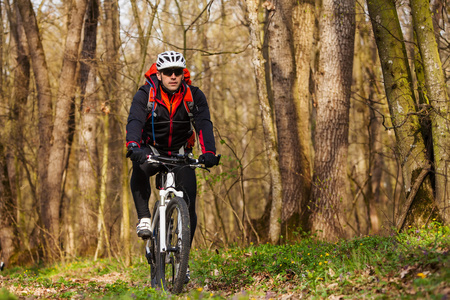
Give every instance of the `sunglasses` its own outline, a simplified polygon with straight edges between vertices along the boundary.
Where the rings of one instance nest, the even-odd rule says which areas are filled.
[[[182,75],[184,70],[181,68],[173,68],[171,69],[164,69],[160,71],[163,75],[168,76],[172,76],[172,74],[175,74],[175,76],[178,76]]]

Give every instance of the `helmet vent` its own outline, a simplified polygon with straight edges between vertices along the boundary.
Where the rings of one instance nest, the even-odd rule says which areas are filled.
[[[167,68],[186,68],[186,63],[184,58],[182,54],[174,51],[167,51],[158,55],[157,62],[157,69],[160,70]]]

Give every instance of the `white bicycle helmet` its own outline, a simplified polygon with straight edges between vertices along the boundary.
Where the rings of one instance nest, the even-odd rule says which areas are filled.
[[[157,65],[157,70],[160,70],[168,68],[186,68],[186,62],[182,54],[174,51],[165,51],[167,52],[160,53],[157,58],[156,67]]]

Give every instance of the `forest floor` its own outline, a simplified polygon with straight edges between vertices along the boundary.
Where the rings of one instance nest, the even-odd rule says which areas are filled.
[[[81,259],[45,267],[19,267],[7,269],[0,273],[0,300],[13,299],[163,299],[169,298],[176,299],[450,299],[450,229],[434,223],[424,228],[411,228],[406,232],[385,237],[377,236],[360,237],[333,243],[320,242],[310,237],[302,237],[298,242],[276,246],[266,244],[208,250],[204,249],[192,249],[190,258],[191,282],[186,285],[182,294],[175,296],[150,288],[149,269],[144,257],[135,257],[131,266],[126,267],[116,259]]]

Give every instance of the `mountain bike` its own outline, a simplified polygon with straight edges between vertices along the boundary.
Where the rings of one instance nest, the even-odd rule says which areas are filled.
[[[188,266],[190,247],[190,222],[188,206],[186,202],[183,198],[183,191],[177,189],[174,174],[174,169],[182,167],[199,168],[208,170],[198,159],[194,159],[192,154],[180,154],[176,156],[168,157],[157,155],[149,155],[146,163],[159,164],[165,168],[156,175],[156,183],[159,190],[160,199],[156,201],[153,211],[151,225],[152,237],[146,240],[146,257],[151,269],[151,285],[155,288],[160,288],[175,294],[181,292],[186,278],[186,273]]]

